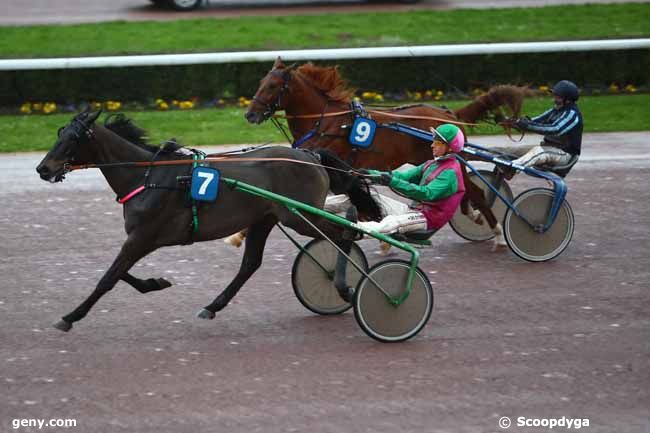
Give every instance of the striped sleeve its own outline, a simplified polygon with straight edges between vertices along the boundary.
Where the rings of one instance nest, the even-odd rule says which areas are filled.
[[[553,111],[555,109],[551,108],[539,115],[532,118],[531,121],[534,122],[540,123],[544,123]]]
[[[551,123],[549,124],[544,124],[534,120],[527,125],[527,129],[544,135],[563,135],[567,133],[580,122],[576,110],[570,109],[565,112]]]

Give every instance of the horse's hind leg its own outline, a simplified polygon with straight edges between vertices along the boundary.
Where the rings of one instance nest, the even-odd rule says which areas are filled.
[[[243,285],[261,265],[266,241],[270,232],[277,222],[276,216],[268,215],[261,221],[249,227],[246,240],[244,256],[239,271],[231,283],[226,287],[222,293],[217,296],[211,304],[207,306],[196,315],[203,319],[213,319],[216,312],[222,310],[232,299]]]
[[[128,272],[123,275],[121,279],[133,287],[139,292],[144,294],[153,291],[158,291],[170,287],[172,283],[163,278],[156,278],[158,279],[151,278],[146,280],[140,279],[131,275]]]
[[[501,224],[497,220],[489,205],[487,204],[485,196],[483,193],[482,189],[477,186],[471,181],[466,183],[466,195],[473,207],[477,209],[484,216],[490,227],[495,235],[493,242],[493,250],[502,247],[507,246],[503,234],[503,230]]]
[[[355,230],[347,228],[342,231],[341,239],[337,243],[345,255],[340,252],[337,255],[337,259],[335,269],[334,285],[342,299],[347,302],[352,302],[352,298],[354,293],[354,288],[347,286],[347,274],[348,260],[346,256],[349,256],[355,238],[357,234]],[[347,210],[346,218],[350,221],[356,223],[358,219],[356,207],[352,206]]]
[[[245,229],[238,232],[223,239],[224,243],[231,245],[237,248],[239,248],[244,240],[246,239],[248,229]]]
[[[132,233],[122,247],[120,252],[109,269],[103,276],[90,296],[84,301],[74,310],[59,321],[53,327],[63,331],[69,331],[72,327],[73,323],[84,318],[97,301],[105,294],[112,289],[122,276],[124,276],[133,265],[140,259],[155,249],[149,246],[149,242],[141,237]]]

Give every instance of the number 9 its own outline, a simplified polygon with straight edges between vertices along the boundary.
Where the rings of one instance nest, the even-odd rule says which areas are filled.
[[[355,140],[359,142],[363,142],[367,141],[370,135],[372,129],[370,124],[366,122],[359,122],[355,130],[356,135],[355,136]]]

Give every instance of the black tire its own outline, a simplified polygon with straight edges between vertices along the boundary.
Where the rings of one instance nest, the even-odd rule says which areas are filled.
[[[556,218],[551,227],[544,233],[536,232],[522,219],[509,209],[504,220],[504,233],[507,244],[516,255],[525,260],[532,262],[539,262],[551,260],[563,252],[571,241],[574,229],[574,215],[570,205],[565,199],[560,207]],[[547,219],[547,215],[553,201],[554,191],[546,188],[533,188],[520,194],[513,202],[514,207],[534,225],[544,225]]]
[[[482,225],[476,223],[466,215],[464,215],[459,207],[449,223],[451,227],[458,235],[467,240],[475,242],[485,241],[494,238],[495,235],[483,216],[484,221]],[[502,200],[495,196],[491,209],[498,222],[502,223],[508,207]],[[484,195],[489,192],[493,197],[494,195],[487,185],[472,172],[469,174],[469,178],[484,191]],[[513,194],[505,179],[501,183],[499,191],[505,198],[512,202]],[[493,172],[486,170],[477,170],[481,175],[493,185],[496,185],[496,177]]]
[[[203,0],[166,0],[169,7],[175,10],[180,11],[190,11],[199,8],[203,2]]]
[[[427,277],[420,269],[416,268],[411,293],[400,305],[394,306],[369,278],[364,276],[358,283],[355,293],[354,311],[357,322],[367,335],[381,342],[397,342],[404,341],[416,335],[427,323],[432,313],[434,301],[433,289]],[[368,275],[378,283],[387,292],[392,296],[399,296],[405,292],[407,279],[410,268],[410,262],[403,260],[387,260],[377,264],[368,271]]]
[[[340,314],[351,308],[351,304],[343,300],[339,295],[333,281],[333,277],[338,252],[327,240],[315,239],[305,245],[304,249],[308,251],[330,274],[325,274],[322,268],[317,264],[306,254],[302,251],[297,255],[292,268],[292,284],[294,292],[301,304],[314,313],[322,315],[333,315]],[[354,242],[349,256],[366,272],[369,266],[363,250]],[[355,287],[362,276],[351,264],[347,271],[347,280],[349,287]]]

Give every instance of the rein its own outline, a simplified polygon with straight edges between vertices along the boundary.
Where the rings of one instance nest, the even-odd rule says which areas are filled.
[[[182,160],[154,161],[126,162],[94,164],[84,164],[74,165],[66,164],[64,169],[66,173],[71,171],[94,168],[115,168],[122,167],[137,168],[163,166],[168,166],[187,165],[194,164],[196,160],[190,159],[184,159]],[[274,157],[266,158],[248,158],[212,157],[208,157],[201,159],[201,163],[222,162],[285,162],[302,164],[324,168],[330,170],[359,175],[361,174],[353,169],[349,170],[345,170],[327,166],[321,164],[287,158]]]
[[[462,122],[443,118],[428,116],[406,115],[395,114],[377,110],[368,110],[366,112],[389,117],[408,119],[431,120],[458,125],[471,126],[477,126],[477,123]],[[298,119],[310,119],[330,117],[336,117],[352,113],[354,110],[348,110],[344,111],[318,114],[292,115],[282,115],[274,114],[271,118]]]

